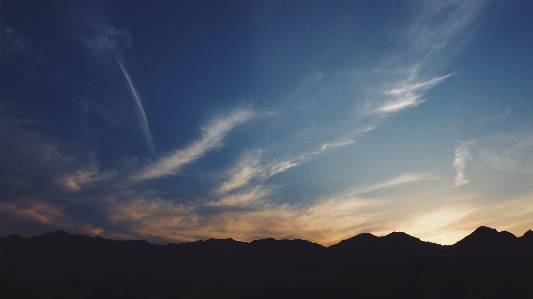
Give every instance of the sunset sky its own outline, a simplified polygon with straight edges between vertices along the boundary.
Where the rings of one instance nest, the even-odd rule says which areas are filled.
[[[76,1],[0,1],[0,237],[15,233],[29,237],[57,230],[116,239],[143,239],[160,244],[212,238],[230,238],[246,241],[267,237],[310,240],[327,246],[363,232],[383,235],[400,230],[426,241],[452,244],[482,225],[512,232],[519,237],[533,225],[533,1]]]

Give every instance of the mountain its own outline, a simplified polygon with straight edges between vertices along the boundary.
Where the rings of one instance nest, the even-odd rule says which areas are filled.
[[[437,244],[422,241],[405,233],[399,232],[394,232],[382,237],[378,237],[368,233],[360,234],[356,236],[338,243],[329,247],[328,250],[337,255],[343,256],[347,259],[358,261],[370,260],[379,261],[393,261],[409,259],[420,255],[435,256],[440,254],[442,246]]]
[[[486,227],[480,227],[454,245],[444,246],[424,241],[404,233],[396,231],[380,238],[366,232],[327,247],[304,240],[277,240],[272,238],[243,242],[230,239],[212,239],[178,244],[154,245],[142,240],[120,241],[71,234],[61,231],[28,238],[16,235],[0,238],[0,286],[2,298],[42,297],[40,292],[50,293],[44,297],[65,298],[77,297],[94,298],[119,297],[142,298],[184,298],[191,295],[200,298],[317,298],[342,297],[387,298],[393,297],[418,298],[501,298],[505,297],[526,298],[533,293],[529,281],[533,281],[533,233],[530,229],[519,239],[510,233]],[[511,293],[503,291],[512,289]]]
[[[527,255],[528,253],[521,240],[511,233],[506,231],[501,231],[499,232],[495,229],[483,226],[481,226],[469,235],[464,238],[453,245],[453,250],[458,254],[465,255],[478,258],[487,257],[516,256]]]

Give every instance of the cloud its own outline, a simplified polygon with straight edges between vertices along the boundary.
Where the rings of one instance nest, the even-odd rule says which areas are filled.
[[[356,143],[355,142],[355,140],[346,140],[344,141],[339,141],[331,143],[327,143],[323,144],[319,150],[312,154],[317,154],[322,153],[329,149],[334,148],[342,147]]]
[[[116,62],[120,67],[128,83],[131,92],[135,100],[137,109],[143,132],[148,144],[153,152],[154,146],[150,130],[144,108],[141,101],[139,96],[136,91],[133,85],[132,81],[128,72],[120,61],[117,58]]]
[[[109,199],[108,218],[113,223],[114,231],[107,231],[129,238],[137,236],[158,242],[176,241],[180,242],[211,238],[232,238],[245,241],[268,237],[283,238],[302,238],[328,245],[354,235],[379,222],[377,209],[382,203],[375,200],[366,200],[355,198],[334,198],[320,199],[311,205],[292,204],[273,205],[257,199],[270,195],[270,190],[259,186],[234,195],[230,195],[218,201],[210,201],[203,204],[180,204],[170,200],[165,200],[149,194],[133,199]],[[207,215],[202,216],[201,210],[208,208],[213,211]]]
[[[96,235],[105,232],[102,228],[94,226],[90,223],[71,218],[65,211],[66,209],[65,205],[61,205],[51,202],[47,202],[41,198],[20,198],[15,202],[0,202],[0,235],[4,236],[15,232],[22,235],[32,236],[41,234],[60,229],[85,234]]]
[[[453,74],[437,77],[432,74],[446,66],[445,61],[451,57],[468,39],[467,29],[473,28],[472,24],[480,14],[487,1],[453,1],[424,1],[416,7],[417,11],[415,16],[406,28],[401,28],[396,35],[398,44],[397,51],[391,53],[376,70],[378,76],[377,81],[383,81],[381,85],[374,83],[369,86],[372,98],[377,98],[377,103],[371,103],[368,108],[367,113],[385,116],[419,105],[425,101],[423,97],[425,92]]]
[[[509,231],[518,236],[520,236],[533,226],[533,193],[528,193],[516,197],[512,197],[502,201],[492,202],[481,201],[476,203],[472,201],[468,206],[462,207],[467,212],[461,217],[459,217],[445,226],[443,226],[443,230],[461,232],[471,232],[478,227],[482,225],[492,227],[498,230],[504,230]],[[461,206],[457,209],[461,212]]]
[[[455,187],[466,184],[470,181],[466,177],[464,172],[466,165],[467,161],[471,159],[470,147],[475,145],[475,141],[459,141],[459,143],[455,149],[455,158],[452,166],[456,169],[455,183],[454,185]]]
[[[387,189],[402,185],[411,183],[423,180],[433,180],[439,178],[433,174],[429,173],[407,173],[402,175],[401,175],[383,183],[368,186],[364,186],[349,190],[345,196],[354,196],[363,194],[379,190]]]
[[[451,73],[447,75],[435,78],[423,82],[411,83],[403,83],[398,87],[385,91],[385,95],[393,98],[385,103],[372,112],[377,113],[388,114],[397,112],[408,108],[417,106],[425,101],[422,97],[423,93],[452,75]]]
[[[488,226],[501,230],[509,231],[519,236],[533,226],[533,194],[529,192],[515,197],[508,197],[505,201],[488,202],[483,194],[457,195],[445,200],[438,200],[444,205],[432,209],[409,211],[416,214],[402,217],[390,224],[384,225],[385,230],[376,234],[387,233],[391,231],[402,231],[426,241],[434,242],[445,245],[453,244],[472,232],[481,225]]]
[[[466,0],[467,1],[455,0],[450,1],[426,1],[420,6],[421,10],[418,16],[410,26],[406,33],[405,37],[409,42],[414,51],[425,54],[435,54],[448,46],[456,39],[457,35],[465,30],[481,11],[484,6],[488,1]]]
[[[216,201],[211,201],[206,204],[208,206],[220,207],[225,206],[246,206],[254,203],[258,203],[258,200],[265,197],[272,193],[272,189],[266,189],[259,185],[249,190],[235,194],[228,195]]]
[[[479,118],[478,120],[478,124],[482,126],[487,124],[491,122],[498,121],[498,120],[502,121],[508,118],[511,114],[511,110],[510,108],[506,108],[504,111],[498,114],[486,117]]]
[[[484,162],[494,170],[527,174],[533,174],[533,166],[531,162],[533,159],[533,134],[529,133],[523,134],[505,135],[494,135],[490,138],[486,140],[482,140],[478,144],[480,148],[480,156]]]
[[[49,197],[52,201],[59,191],[76,192],[81,190],[82,186],[110,178],[115,175],[113,171],[100,172],[99,164],[95,159],[94,150],[75,143],[59,142],[52,137],[34,130],[28,128],[23,124],[11,123],[0,127],[0,178],[0,182],[4,183],[5,200],[11,199],[16,200],[17,196],[37,197]],[[2,159],[3,154],[10,159]]]
[[[253,152],[246,153],[241,159],[238,164],[228,171],[230,178],[228,181],[224,182],[221,186],[217,191],[217,193],[222,194],[241,187],[245,185],[253,178],[264,174],[265,169],[259,165],[261,151],[257,151]]]
[[[267,166],[268,171],[266,177],[267,178],[286,171],[290,169],[299,165],[301,165],[296,161],[287,160],[285,161],[275,161],[271,163]]]
[[[132,38],[128,31],[116,28],[112,26],[104,15],[96,11],[90,12],[85,11],[75,15],[79,16],[74,21],[77,31],[77,39],[99,64],[106,67],[112,65],[116,62],[123,74],[128,84],[129,90],[133,97],[135,110],[142,133],[152,153],[155,148],[147,117],[141,99],[134,86],[129,72],[126,67],[124,54],[124,50],[132,46]],[[104,115],[105,117],[112,120],[112,117]]]
[[[60,224],[58,223],[65,217],[61,208],[53,204],[32,200],[26,200],[22,199],[15,203],[0,203],[0,213],[10,215],[11,217],[16,216],[16,217],[26,219],[26,221],[38,222],[43,225],[48,225],[54,223]]]
[[[104,180],[108,180],[116,175],[116,173],[112,171],[102,173],[96,163],[92,163],[86,167],[74,171],[61,176],[55,180],[56,184],[60,185],[70,192],[77,192],[82,190],[82,186]]]
[[[323,144],[318,150],[301,154],[295,157],[282,159],[276,159],[272,162],[264,165],[260,165],[260,158],[262,151],[247,152],[234,167],[227,172],[227,174],[230,178],[217,189],[216,193],[221,194],[226,193],[244,186],[254,179],[260,179],[261,181],[307,162],[311,157],[325,152],[330,149],[346,146],[355,143],[355,141],[350,139],[351,140],[346,140]]]
[[[336,148],[347,146],[355,143],[355,140],[350,139],[346,140],[337,141],[332,143],[325,143],[317,150],[310,152],[303,153],[294,158],[289,158],[282,160],[277,160],[267,165],[264,178],[267,178],[286,171],[293,167],[295,167],[307,162],[314,156],[321,154],[331,149]]]
[[[181,167],[197,159],[210,150],[221,145],[222,140],[227,133],[237,125],[247,120],[252,116],[252,112],[245,110],[232,111],[229,116],[219,118],[213,121],[206,127],[202,128],[203,133],[201,139],[188,146],[184,149],[176,151],[172,154],[162,158],[146,167],[138,174],[131,177],[134,181],[148,180],[175,174]]]
[[[110,24],[109,23],[105,15],[97,11],[89,11],[85,10],[82,12],[73,14],[72,20],[75,25],[77,30],[77,34],[76,38],[86,49],[90,53],[98,60],[108,63],[118,58],[122,59],[124,49],[132,46],[132,39],[130,34],[127,30],[117,29]]]

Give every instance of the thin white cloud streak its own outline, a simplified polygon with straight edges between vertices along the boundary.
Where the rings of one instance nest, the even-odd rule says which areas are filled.
[[[218,194],[226,193],[232,190],[237,189],[245,185],[253,178],[259,176],[264,173],[265,169],[259,165],[261,151],[257,151],[248,153],[239,161],[237,165],[227,172],[230,174],[230,179],[222,184],[222,185],[217,191]]]
[[[360,195],[371,192],[379,190],[387,189],[395,187],[402,185],[424,180],[431,180],[438,179],[438,177],[431,173],[407,173],[402,175],[401,175],[383,183],[368,186],[364,186],[349,190],[345,194],[346,197]]]
[[[466,164],[471,158],[470,147],[476,143],[473,141],[459,141],[459,143],[455,149],[455,158],[453,164],[454,169],[455,167],[456,173],[454,187],[460,186],[468,183],[470,181],[466,177],[465,172]]]
[[[386,95],[394,98],[388,101],[380,107],[373,111],[373,113],[379,113],[388,114],[397,112],[408,108],[417,106],[425,101],[422,97],[424,92],[430,89],[453,74],[449,74],[444,76],[439,77],[423,82],[408,84],[402,84],[402,86],[384,92]]]
[[[99,63],[111,64],[113,58],[123,73],[135,102],[136,112],[138,116],[140,127],[148,145],[152,152],[155,148],[147,117],[141,99],[134,86],[129,73],[123,63],[125,61],[123,51],[132,45],[132,39],[128,31],[117,29],[110,24],[104,15],[96,12],[90,13],[83,12],[77,15],[74,22],[78,27],[78,38],[88,51],[91,52]]]
[[[271,194],[273,189],[269,189],[263,188],[260,184],[251,189],[240,193],[228,195],[216,201],[211,201],[205,204],[208,206],[220,207],[229,206],[247,206],[251,204],[258,203],[259,200]]]
[[[286,171],[292,168],[300,165],[309,161],[312,157],[323,153],[330,149],[342,147],[350,145],[355,143],[356,141],[352,139],[347,140],[339,141],[331,143],[326,143],[321,146],[318,150],[312,152],[304,153],[295,158],[271,162],[267,167],[268,170],[265,178],[267,178]]]
[[[322,145],[320,149],[312,154],[313,155],[322,153],[329,149],[334,148],[342,147],[356,143],[355,142],[355,140],[347,140],[345,141],[339,141],[332,143],[326,143]]]
[[[252,115],[252,111],[242,110],[238,110],[232,112],[229,116],[217,119],[213,121],[206,127],[201,128],[203,132],[202,138],[188,146],[184,149],[175,151],[173,154],[162,158],[148,166],[138,174],[131,177],[134,181],[140,181],[149,179],[153,179],[174,174],[183,166],[197,159],[210,150],[216,147],[221,146],[222,140],[226,134],[237,125],[249,119]]]
[[[379,97],[385,95],[388,99],[377,107],[368,112],[384,116],[401,111],[408,108],[417,106],[424,102],[423,93],[448,77],[452,74],[427,80],[428,75],[443,66],[445,61],[469,39],[465,33],[480,13],[487,1],[455,0],[453,1],[426,1],[419,5],[420,10],[409,26],[404,31],[396,34],[400,38],[399,42],[404,50],[391,54],[390,59],[385,61],[380,68],[385,75],[390,75],[390,69],[393,74],[407,74],[406,79],[385,81],[385,87],[376,87],[372,95]]]
[[[264,180],[275,175],[279,174],[308,161],[312,157],[322,153],[330,149],[342,147],[355,143],[355,141],[350,139],[350,140],[339,141],[332,143],[325,143],[318,150],[311,152],[302,154],[296,157],[282,160],[277,160],[265,165],[260,165],[260,158],[262,151],[249,152],[245,154],[235,166],[226,173],[231,178],[222,184],[220,188],[216,190],[216,193],[221,194],[226,193],[244,186],[254,179]]]
[[[140,98],[133,85],[131,78],[129,74],[121,62],[117,58],[116,62],[120,67],[128,83],[131,92],[135,100],[137,109],[141,124],[142,130],[148,144],[152,151],[153,151],[155,147],[153,141],[148,122],[144,108]]]

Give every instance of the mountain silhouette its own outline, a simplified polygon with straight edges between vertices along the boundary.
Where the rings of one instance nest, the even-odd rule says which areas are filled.
[[[521,237],[487,227],[481,227],[453,245],[447,246],[426,242],[402,232],[394,232],[381,237],[363,233],[328,247],[304,240],[278,240],[270,238],[244,242],[228,239],[211,239],[177,244],[157,245],[141,240],[116,241],[98,237],[90,237],[59,231],[28,238],[16,235],[0,238],[0,294],[2,298],[48,297],[52,298],[113,298],[117,297],[144,298],[346,298],[360,297],[365,298],[533,298],[533,233],[530,229]]]
[[[517,256],[528,255],[528,251],[522,239],[529,237],[525,235],[522,237],[518,238],[510,232],[504,231],[499,232],[495,229],[483,226],[482,226],[452,246],[457,253],[475,258],[487,257],[510,256]]]
[[[368,233],[364,233],[338,243],[327,248],[336,254],[344,256],[347,259],[358,261],[370,260],[387,261],[402,260],[421,255],[435,256],[439,254],[442,248],[442,245],[422,241],[403,232],[394,232],[382,237],[378,237]]]

